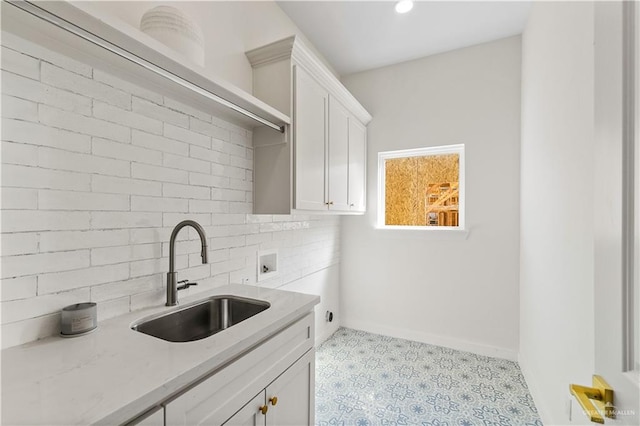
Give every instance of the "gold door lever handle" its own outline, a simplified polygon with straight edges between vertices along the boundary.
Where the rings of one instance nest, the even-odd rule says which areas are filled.
[[[593,387],[588,387],[579,385],[571,384],[570,389],[571,394],[575,396],[585,413],[589,417],[592,422],[604,424],[604,419],[600,413],[602,410],[607,418],[615,418],[613,399],[613,390],[605,380],[601,376],[593,375]]]

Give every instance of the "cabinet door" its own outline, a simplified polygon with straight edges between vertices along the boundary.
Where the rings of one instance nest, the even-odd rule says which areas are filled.
[[[327,210],[325,179],[325,147],[327,135],[327,123],[328,93],[308,73],[298,66],[294,66],[294,151],[294,205],[295,209],[314,210]]]
[[[261,409],[265,404],[265,392],[263,391],[257,395],[241,409],[224,423],[222,424],[225,426],[265,426],[267,413],[263,414]]]
[[[364,212],[366,209],[366,128],[359,122],[353,118],[349,120],[349,143],[348,147],[349,155],[349,164],[348,185],[349,191],[348,195],[350,211],[359,211]]]
[[[349,160],[348,156],[349,134],[349,128],[350,116],[347,110],[336,100],[331,95],[329,98],[329,124],[327,173],[329,210],[345,211],[349,210],[348,189],[348,178]]]
[[[312,348],[302,357],[266,388],[266,396],[269,409],[267,416],[267,426],[288,426],[313,425],[315,421],[315,352]]]

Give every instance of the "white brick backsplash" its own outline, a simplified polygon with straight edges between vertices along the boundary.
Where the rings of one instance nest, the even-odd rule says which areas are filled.
[[[189,156],[189,145],[186,143],[173,140],[163,137],[139,131],[134,129],[132,132],[132,144],[159,151],[171,153],[185,156]]]
[[[30,56],[34,58],[38,58],[44,61],[55,64],[75,73],[90,77],[92,74],[92,69],[89,65],[82,63],[53,51],[39,45],[20,38],[8,32],[2,32],[2,45]]]
[[[38,209],[38,191],[33,189],[13,188],[6,187],[2,190],[1,199],[2,210],[17,209]]]
[[[130,194],[143,195],[160,196],[162,193],[162,184],[158,182],[145,181],[134,179],[94,175],[91,178],[91,188],[94,192],[111,193]]]
[[[88,191],[90,188],[90,175],[54,170],[43,169],[35,167],[30,167],[14,165],[3,165],[2,170],[2,187],[44,188]]]
[[[46,148],[42,147],[39,151],[39,166],[50,169],[102,174],[114,176],[126,177],[130,177],[130,166],[129,162],[83,154],[72,153],[56,149]]]
[[[26,100],[3,94],[2,97],[2,117],[30,121],[38,121],[38,111],[36,103]]]
[[[164,167],[133,163],[131,168],[132,172],[132,177],[139,179],[151,180],[163,182],[181,183],[185,184],[188,183],[188,172],[184,170],[171,169]]]
[[[229,178],[229,182],[228,187],[232,189],[242,190],[247,191],[251,191],[253,187],[253,185],[251,181],[242,180],[242,179]]]
[[[197,133],[177,126],[171,124],[165,123],[164,126],[164,136],[173,139],[184,142],[201,146],[206,148],[210,148],[211,144],[211,137]]]
[[[0,158],[3,164],[13,164],[37,166],[37,160],[38,150],[37,146],[26,145],[26,144],[2,141],[0,149]]]
[[[185,114],[191,116],[207,122],[212,122],[212,116],[198,109],[193,108],[170,98],[164,97],[163,105],[167,107]]]
[[[162,252],[160,243],[148,244],[113,247],[97,248],[91,250],[91,265],[96,266],[121,263],[137,260],[151,259],[161,257]]]
[[[247,213],[247,214],[252,212],[252,204],[249,202],[238,202],[230,201],[229,204],[229,213]]]
[[[200,173],[192,172],[189,175],[189,184],[194,185],[213,187],[221,188],[228,187],[229,183],[229,178],[222,176],[213,176]]]
[[[40,67],[39,60],[34,58],[4,47],[2,47],[1,54],[1,69],[9,71],[33,79],[38,80],[40,76]]]
[[[212,188],[211,191],[211,199],[216,200],[220,200],[237,201],[246,202],[246,191],[228,189]]]
[[[50,272],[72,270],[89,266],[90,261],[88,249],[79,251],[60,252],[28,255],[10,256],[2,258],[2,278],[6,278],[38,274]]]
[[[122,315],[130,312],[130,296],[126,296],[116,299],[106,300],[97,305],[97,315],[98,321],[103,321],[107,319]]]
[[[89,78],[77,75],[61,68],[46,63],[42,63],[41,70],[41,81],[52,86],[68,90],[72,92],[96,99],[101,100],[110,104],[124,108],[129,108],[131,104],[131,95],[107,85]]]
[[[305,215],[251,215],[253,152],[250,131],[113,76],[9,35],[2,43],[12,48],[3,64],[7,81],[3,81],[2,204],[2,284],[2,346],[9,347],[59,332],[59,308],[86,299],[97,302],[99,321],[144,307],[164,305],[170,234],[178,222],[189,219],[200,223],[207,231],[210,264],[201,265],[199,236],[190,226],[177,234],[176,267],[182,277],[199,281],[184,294],[195,294],[230,282],[239,283],[245,278],[255,284],[257,249],[279,249],[281,275],[263,285],[275,288],[339,262],[340,221],[338,217]]]
[[[130,94],[146,99],[156,103],[163,103],[163,96],[159,94],[123,80],[99,69],[93,69],[93,80],[104,83],[107,85]]]
[[[53,106],[65,110],[78,113],[84,115],[91,115],[92,107],[92,103],[90,98],[44,84],[40,82],[9,73],[3,73],[2,77],[3,81],[3,93],[38,103]]]
[[[79,134],[46,126],[41,124],[9,119],[2,119],[2,140],[7,141],[35,145],[52,147],[72,151],[86,153],[90,152],[91,147],[90,136]]]
[[[57,334],[60,330],[60,312],[53,313],[55,314],[38,317],[18,322],[2,324],[1,333],[2,337],[1,341],[3,349],[28,342],[33,341]]]
[[[95,302],[102,302],[106,300],[115,299],[134,294],[154,290],[161,289],[163,285],[162,275],[158,274],[152,276],[148,276],[141,278],[134,279],[95,286],[91,288],[91,300]]]
[[[204,161],[197,159],[184,157],[182,156],[165,153],[163,157],[163,167],[174,168],[208,174],[211,170],[211,165],[208,161]]]
[[[241,225],[235,225],[213,226],[207,228],[208,232],[208,236],[213,237],[222,237],[244,235],[248,236],[251,234],[255,234],[259,233],[259,224],[245,224]]]
[[[244,180],[246,175],[245,173],[245,169],[240,168],[232,166],[224,166],[222,169],[222,174],[232,179],[240,180]]]
[[[169,239],[173,228],[165,227],[156,227],[152,228],[146,228],[130,229],[130,244],[139,244],[161,242],[170,240]],[[181,233],[178,234],[177,241],[186,239],[187,232]],[[178,223],[174,223],[173,226]]]
[[[229,201],[202,200],[189,200],[189,212],[196,213],[229,213]]]
[[[190,122],[190,129],[196,132],[204,134],[223,141],[229,140],[229,130],[214,124],[208,123],[195,118],[191,117]]]
[[[39,118],[42,123],[50,126],[65,129],[71,131],[94,136],[103,137],[107,136],[111,139],[123,142],[130,142],[130,138],[131,130],[124,126],[117,124],[94,118],[72,113],[44,105],[40,105],[39,110]]]
[[[1,301],[6,301],[31,298],[37,295],[37,276],[26,276],[28,277],[23,277],[4,279],[0,281],[1,291],[0,290]]]
[[[38,277],[38,295],[54,293],[106,283],[121,281],[129,277],[129,264],[123,262],[122,264],[94,267],[71,271],[46,274],[43,274]]]
[[[124,195],[78,192],[72,191],[38,190],[38,200],[39,208],[45,210],[81,210],[104,211],[122,211],[130,209],[129,197]]]
[[[114,142],[107,139],[98,138],[94,137],[92,140],[92,154],[98,156],[117,159],[133,161],[151,164],[160,165],[162,164],[162,153],[157,151],[137,146],[130,144]]]
[[[195,213],[163,213],[163,226],[168,227],[173,227],[183,220],[191,219],[197,221],[201,226],[205,227],[211,224],[211,214]]]
[[[178,198],[156,197],[132,196],[131,201],[131,211],[158,212],[188,212],[188,200]]]
[[[166,107],[157,104],[144,99],[133,97],[132,100],[132,110],[144,116],[152,118],[186,128],[189,127],[189,117],[184,114]]]
[[[108,230],[106,231],[75,231],[45,232],[40,234],[40,251],[43,252],[103,247],[119,246],[128,244],[129,240],[129,230]]]
[[[266,217],[272,218],[272,215],[261,215],[263,216],[240,214],[212,214],[212,225],[233,225],[249,223],[260,223],[256,220],[253,218]]]
[[[25,232],[38,231],[61,230],[74,230],[88,229],[90,222],[90,216],[88,212],[58,212],[27,210],[10,210],[2,212],[2,232]]]
[[[187,185],[166,183],[162,185],[162,195],[165,197],[184,198],[191,199],[210,199],[210,188],[205,186],[201,186]]]
[[[160,259],[153,259],[130,262],[130,277],[137,277],[168,272],[169,264],[169,260],[165,258]],[[188,256],[184,255],[176,256],[175,261],[175,266],[176,270],[185,269],[188,265]]]
[[[26,254],[32,254],[38,252],[38,234],[34,233],[18,233],[14,234],[1,234],[1,255],[6,256]],[[3,195],[5,190],[3,188]]]
[[[192,145],[190,151],[190,155],[191,157],[219,164],[227,164],[229,160],[229,156],[228,154]]]
[[[162,305],[166,300],[166,293],[164,289],[157,289],[141,293],[137,293],[131,296],[130,306],[132,311],[143,309],[151,306],[155,306]]]
[[[144,131],[157,134],[162,134],[162,122],[134,112],[125,110],[99,101],[94,101],[93,110],[94,117],[98,118],[102,120],[123,125],[131,128],[135,128]]]
[[[36,317],[60,310],[66,306],[82,302],[89,300],[89,289],[87,288],[50,295],[43,295],[28,299],[23,299],[5,302],[1,303],[2,313],[2,323],[9,323]]]
[[[95,229],[106,229],[129,228],[147,227],[162,226],[162,213],[117,212],[91,212],[91,226]]]

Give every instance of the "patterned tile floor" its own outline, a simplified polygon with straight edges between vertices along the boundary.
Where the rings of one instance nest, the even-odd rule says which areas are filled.
[[[489,425],[494,426],[525,425],[542,426],[531,396],[517,363],[437,346],[342,328],[316,350],[316,423],[321,426],[330,425],[358,426],[383,425],[461,426]]]

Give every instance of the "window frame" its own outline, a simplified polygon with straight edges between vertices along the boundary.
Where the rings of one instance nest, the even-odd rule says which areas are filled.
[[[452,145],[447,145],[400,150],[378,152],[378,179],[377,222],[376,226],[378,229],[395,230],[440,231],[466,231],[465,169],[465,144],[454,144]],[[385,211],[386,204],[385,197],[386,193],[385,189],[386,179],[386,160],[391,159],[430,156],[445,154],[459,154],[459,197],[458,226],[423,226],[385,225]]]

